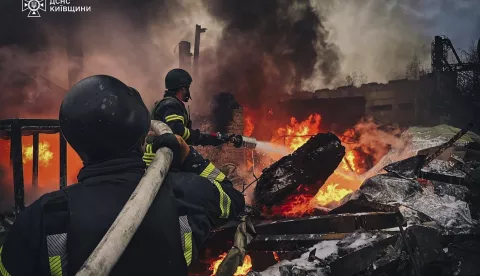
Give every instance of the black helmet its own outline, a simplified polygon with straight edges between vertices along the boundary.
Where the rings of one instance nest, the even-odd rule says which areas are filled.
[[[192,78],[188,72],[182,69],[173,69],[168,72],[165,78],[165,85],[167,90],[172,90],[177,89],[183,87],[188,87],[193,82]]]
[[[91,163],[107,160],[118,156],[141,145],[141,139],[147,135],[150,125],[150,115],[139,93],[116,78],[105,75],[96,75],[84,79],[75,84],[66,95],[61,105],[59,115],[61,133],[84,162]]]

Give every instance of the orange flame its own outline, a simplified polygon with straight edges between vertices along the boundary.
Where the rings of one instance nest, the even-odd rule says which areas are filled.
[[[355,150],[349,147],[349,144],[345,144],[346,149],[346,153],[338,167],[321,188],[315,195],[301,193],[297,193],[288,197],[282,205],[272,207],[271,212],[288,217],[295,217],[313,213],[315,207],[320,206],[324,207],[336,205],[343,198],[358,188],[362,182],[360,177],[363,160],[357,155]],[[299,122],[295,118],[291,118],[290,124],[277,130],[278,136],[273,138],[272,142],[283,145],[289,148],[292,152],[304,144],[313,136],[317,134],[320,130],[321,116],[318,114],[311,114],[306,120]],[[345,142],[354,137],[354,132],[348,130],[341,136],[341,140]]]
[[[38,183],[39,187],[44,188],[51,191],[59,189],[59,177],[60,173],[59,162],[60,153],[59,144],[59,134],[40,134],[39,149],[39,168]],[[29,193],[28,189],[32,183],[33,165],[33,140],[32,136],[24,136],[22,139],[22,150],[24,177],[26,192]],[[67,184],[72,184],[77,182],[77,176],[79,169],[84,165],[74,150],[67,144]],[[13,183],[13,172],[11,168],[10,155],[10,140],[0,140],[0,165],[7,169],[6,178],[8,182]]]
[[[252,117],[248,116],[244,116],[244,133],[242,133],[246,136],[251,136],[253,132],[254,128],[254,126],[253,122]]]
[[[278,262],[282,261],[281,260],[280,257],[279,257],[277,252],[274,251],[273,253],[274,259]]]
[[[339,184],[330,183],[328,184],[323,186],[318,192],[315,196],[313,200],[317,205],[321,206],[325,206],[332,203],[333,202],[338,202],[342,199],[347,195],[353,192],[351,189],[338,188]]]
[[[302,122],[297,122],[296,118],[292,117],[290,120],[290,124],[283,128],[279,128],[277,131],[278,137],[274,137],[273,142],[281,143],[282,142],[293,151],[294,151],[307,142],[310,138],[312,136],[318,133],[321,120],[321,116],[318,114],[313,114],[308,117],[308,119]],[[283,141],[280,141],[280,138],[283,138]]]
[[[53,152],[50,151],[50,144],[47,142],[39,142],[38,149],[38,157],[39,165],[42,165],[46,167],[50,165],[50,161],[52,160],[54,156]],[[29,161],[33,161],[33,145],[23,145],[23,150],[22,148],[23,156],[23,163],[25,164]]]
[[[278,206],[272,206],[270,211],[274,214],[280,214],[286,217],[296,217],[304,215],[313,213],[315,207],[312,204],[313,195],[307,194],[293,194],[288,197],[285,200],[286,203]]]
[[[234,275],[235,276],[244,276],[250,272],[252,267],[251,257],[247,254],[244,259],[243,265],[238,267]],[[218,268],[221,263],[225,258],[227,255],[227,253],[224,253],[219,256],[217,260],[211,263],[209,270],[212,271],[212,276],[216,275]]]

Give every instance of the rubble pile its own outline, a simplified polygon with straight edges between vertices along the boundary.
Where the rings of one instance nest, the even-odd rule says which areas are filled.
[[[328,215],[280,220],[263,220],[255,224],[257,235],[246,248],[252,259],[252,270],[246,275],[273,275],[290,276],[337,275],[341,276],[380,275],[480,275],[480,229],[479,225],[480,187],[480,136],[470,132],[445,148],[445,144],[460,130],[443,125],[432,128],[411,128],[402,136],[409,141],[407,148],[392,150],[371,171],[359,189],[343,198],[339,207],[329,211]],[[426,163],[418,164],[440,148],[442,153]],[[273,187],[267,180],[276,178],[264,178],[263,187]],[[275,167],[270,167],[263,172],[275,171]],[[269,258],[273,252],[280,258]]]

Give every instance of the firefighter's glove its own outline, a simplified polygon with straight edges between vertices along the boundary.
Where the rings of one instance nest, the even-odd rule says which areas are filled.
[[[172,150],[173,156],[172,167],[179,167],[183,162],[191,149],[189,147],[181,137],[170,133],[166,133],[159,136],[149,136],[147,139],[147,144],[144,156],[143,158],[147,166],[150,165],[154,158],[157,150],[162,147],[166,147]]]

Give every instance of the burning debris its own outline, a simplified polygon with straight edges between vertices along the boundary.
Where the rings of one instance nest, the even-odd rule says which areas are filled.
[[[269,208],[264,210],[274,216],[281,217],[294,217],[325,213],[327,208],[333,208],[339,205],[342,198],[357,189],[366,177],[367,172],[389,149],[401,147],[404,143],[396,136],[399,132],[398,128],[381,128],[370,120],[363,120],[352,128],[337,135],[345,149],[345,154],[334,171],[328,175],[326,180],[314,184],[306,185],[300,181],[300,185],[293,186],[295,192],[289,194]],[[277,129],[270,143],[288,149],[292,152],[298,149],[318,133],[322,132],[321,121],[321,116],[317,114],[311,114],[307,119],[300,121],[292,117],[289,124]],[[258,167],[269,167],[269,158],[275,160],[277,151],[273,150],[252,161]],[[321,169],[325,162],[322,162]]]
[[[249,272],[250,272],[252,268],[251,259],[249,255],[246,255],[242,265],[239,267],[237,269],[233,276],[241,276],[245,275]],[[209,270],[212,271],[212,275],[216,275],[219,267],[223,260],[227,257],[227,253],[224,253],[220,255],[216,261],[212,262],[211,266],[210,266]]]
[[[324,215],[300,217],[303,213],[295,213],[296,217],[282,220],[265,220],[260,217],[256,218],[255,229],[258,235],[249,243],[247,249],[252,265],[252,270],[244,275],[428,275],[434,270],[436,275],[467,275],[479,267],[467,251],[479,258],[480,252],[472,248],[478,245],[479,234],[478,221],[479,179],[474,176],[478,174],[477,135],[470,132],[447,147],[443,146],[460,130],[442,126],[436,128],[444,131],[435,139],[431,139],[435,128],[430,129],[430,138],[419,138],[418,127],[409,130],[402,134],[406,148],[394,148],[379,161],[385,165],[402,160],[400,168],[408,171],[412,161],[402,161],[419,153],[437,157],[410,178],[406,178],[399,174],[381,170],[376,166],[364,175],[368,176],[358,190],[349,193],[346,189],[338,207],[321,211]],[[323,190],[310,192],[301,185],[285,188],[281,175],[294,179],[294,173],[277,175],[273,172],[291,159],[283,158],[264,171],[255,194],[260,196],[258,202],[273,204],[272,210],[286,205],[274,206],[282,202],[291,202],[293,206],[302,204],[328,192]],[[299,148],[291,155],[300,156],[297,152],[312,152],[314,138]],[[214,235],[207,247],[214,248],[211,243],[220,243],[216,238],[225,237],[228,227]],[[348,158],[341,153],[334,158],[323,160],[335,160],[340,169]],[[331,168],[330,178],[336,174],[339,169]],[[328,148],[344,151],[343,146]],[[331,144],[339,143],[337,139],[330,139]],[[444,153],[439,154],[434,151],[443,148]],[[419,133],[425,137],[425,128]],[[319,136],[327,137],[332,134],[324,134]],[[271,258],[274,251],[276,258]],[[329,179],[327,174],[323,179]]]
[[[255,189],[255,202],[256,206],[270,206],[279,203],[295,190],[301,185],[308,191],[309,188],[316,193],[326,180],[334,171],[344,156],[345,149],[341,144],[340,140],[332,133],[315,135],[292,154],[284,157],[265,170],[259,179]]]

